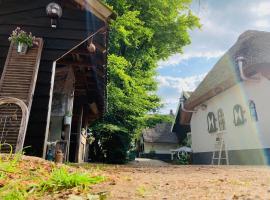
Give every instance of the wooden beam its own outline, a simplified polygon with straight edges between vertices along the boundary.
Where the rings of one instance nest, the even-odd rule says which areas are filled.
[[[57,62],[57,64],[66,65],[77,66],[90,68],[95,67],[91,64],[93,63],[87,62],[72,61],[61,60]]]
[[[97,43],[94,43],[97,49],[103,54],[105,54],[107,51],[106,47],[103,46]]]
[[[95,54],[94,53],[90,53],[87,49],[86,47],[82,47],[84,48],[79,48],[75,49],[71,52],[69,53],[72,54],[77,54],[90,56]],[[106,47],[103,46],[98,43],[94,42],[94,44],[96,47],[97,51],[98,51],[103,54],[105,54],[107,51]]]

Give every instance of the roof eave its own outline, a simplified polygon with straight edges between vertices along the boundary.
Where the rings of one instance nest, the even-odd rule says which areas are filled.
[[[104,3],[102,1],[98,0],[73,0],[77,3],[82,7],[88,10],[94,14],[94,15],[100,19],[105,22],[109,22],[111,20],[115,20],[117,16],[115,12]]]

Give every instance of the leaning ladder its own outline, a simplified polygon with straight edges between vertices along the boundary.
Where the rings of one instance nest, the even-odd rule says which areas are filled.
[[[217,160],[217,164],[219,165],[221,164],[221,160],[225,160],[226,165],[229,165],[228,152],[226,148],[225,142],[223,137],[223,133],[218,133],[216,137],[215,149],[214,149],[212,157],[212,161],[211,163],[212,165],[216,164],[215,160]]]

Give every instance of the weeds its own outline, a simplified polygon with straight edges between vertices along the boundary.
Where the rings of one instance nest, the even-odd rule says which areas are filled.
[[[76,187],[80,187],[85,188],[90,185],[99,183],[105,180],[106,179],[102,176],[89,177],[89,175],[84,173],[75,172],[71,173],[69,173],[66,167],[62,167],[54,170],[50,178],[42,183],[41,183],[40,187],[42,191],[54,191]]]
[[[139,186],[136,190],[136,194],[141,197],[145,197],[147,191],[145,187],[143,186]]]
[[[0,189],[0,199],[3,200],[25,200],[28,196],[27,192],[26,187],[20,184],[20,180],[15,180],[17,181],[10,181],[9,184],[6,185]]]
[[[0,144],[0,148],[5,145],[10,147],[10,153],[3,156],[0,156],[0,171],[2,172],[13,173],[17,171],[17,165],[20,160],[22,156],[22,152],[17,153],[13,155],[12,152],[13,150],[11,145],[9,144],[3,143],[5,144]],[[4,174],[0,174],[0,178],[2,175]]]
[[[29,160],[21,163],[23,152],[13,154],[6,154],[0,155],[0,200],[25,200],[30,197],[41,197],[51,192],[56,192],[60,191],[64,189],[68,189],[77,188],[76,191],[88,191],[85,189],[90,189],[89,186],[99,183],[106,179],[102,176],[94,176],[92,178],[89,174],[89,171],[91,171],[91,174],[95,174],[95,170],[89,170],[88,169],[88,173],[80,172],[78,173],[79,169],[74,169],[78,171],[76,171],[70,172],[71,167],[65,166],[58,168],[54,165],[50,163],[41,164],[37,162]],[[32,162],[29,164],[26,162]],[[31,168],[27,167],[31,165]]]

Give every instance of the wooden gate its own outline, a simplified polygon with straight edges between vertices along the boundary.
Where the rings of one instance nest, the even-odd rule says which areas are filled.
[[[5,143],[13,146],[13,151],[17,152],[22,150],[27,126],[32,103],[38,72],[42,49],[43,47],[43,41],[40,37],[37,40],[38,45],[33,47],[29,49],[26,55],[21,55],[17,53],[17,45],[11,43],[0,82],[0,144]],[[1,149],[0,152],[10,152],[10,147],[7,145],[1,145]]]

